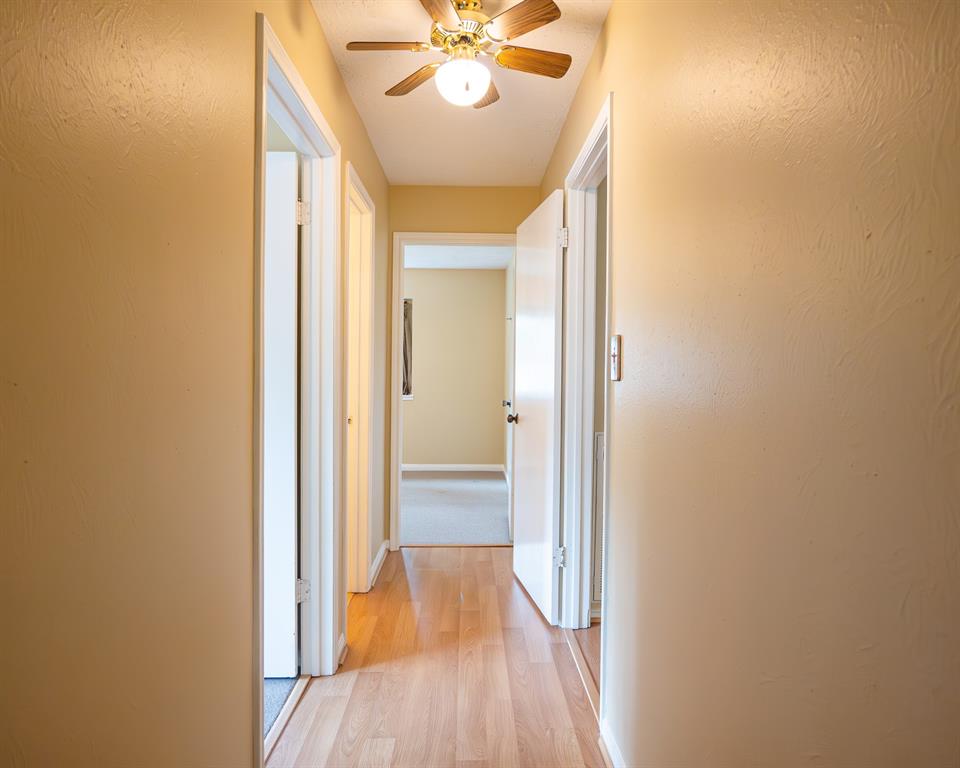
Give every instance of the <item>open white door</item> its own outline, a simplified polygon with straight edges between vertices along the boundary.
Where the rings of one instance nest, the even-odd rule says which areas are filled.
[[[557,189],[517,229],[515,313],[515,393],[513,410],[516,421],[510,428],[514,430],[514,572],[548,622],[557,625],[559,618],[559,564],[553,559],[559,544],[561,411],[560,395],[562,327],[562,250],[559,237],[563,222],[563,192]]]
[[[297,558],[299,402],[298,391],[298,231],[296,210],[298,195],[298,155],[294,152],[267,152],[265,196],[265,251],[263,285],[264,338],[263,413],[263,529],[264,677],[293,677],[297,676]]]
[[[515,382],[514,370],[515,366],[515,265],[512,259],[510,264],[506,271],[506,281],[505,360],[505,401],[508,409],[507,413],[512,413],[513,409]],[[514,431],[509,425],[506,430],[505,449],[505,473],[508,496],[508,536],[512,544],[514,536],[514,495],[513,490],[514,458]]]

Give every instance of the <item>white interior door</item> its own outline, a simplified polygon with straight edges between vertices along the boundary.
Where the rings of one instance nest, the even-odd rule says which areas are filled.
[[[560,404],[562,296],[562,251],[559,238],[563,215],[563,193],[557,189],[517,229],[515,305],[515,394],[513,411],[518,421],[510,427],[514,432],[514,572],[548,621],[556,625],[559,618],[559,571],[553,558],[559,541],[560,481]]]
[[[514,326],[515,320],[515,268],[512,261],[506,272],[506,301],[505,346],[506,353],[505,368],[505,400],[509,403],[506,413],[513,413],[514,392],[515,340]],[[513,542],[514,530],[513,474],[514,470],[514,430],[508,425],[505,442],[505,472],[508,495],[508,532],[510,541]]]
[[[360,344],[360,301],[361,216],[352,202],[348,200],[348,250],[346,262],[347,280],[347,331],[346,335],[347,361],[347,429],[346,452],[347,483],[345,496],[347,513],[348,569],[347,587],[350,592],[364,592],[359,564],[359,548],[366,545],[361,542],[359,500],[360,490],[359,412]]]
[[[264,677],[293,677],[297,675],[297,604],[296,599],[297,557],[299,401],[298,391],[298,229],[296,218],[298,191],[298,155],[294,152],[267,152],[266,172],[265,229],[265,257],[263,287],[264,336],[263,485],[264,526],[263,538],[264,640]]]

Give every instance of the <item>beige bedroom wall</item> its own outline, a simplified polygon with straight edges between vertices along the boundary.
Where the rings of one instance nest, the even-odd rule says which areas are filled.
[[[505,332],[505,271],[500,270],[404,269],[404,297],[413,300],[413,400],[402,400],[402,460],[404,464],[471,464],[504,465],[505,415],[500,403],[504,396]]]
[[[27,766],[249,766],[254,745],[252,549],[253,267],[255,12],[263,9],[377,205],[377,356],[386,371],[388,185],[310,6],[302,2],[146,3],[113,1],[72,3],[0,2],[0,49],[3,53],[0,136],[0,479],[0,601],[5,609],[1,636],[0,763]]]
[[[612,387],[606,646],[605,728],[629,766],[821,765],[842,768],[957,765],[960,760],[960,571],[960,184],[960,4],[926,2],[890,4],[744,2],[614,2],[541,187],[544,195],[561,183],[607,93],[613,90],[612,268],[614,332],[624,334],[624,381]]]

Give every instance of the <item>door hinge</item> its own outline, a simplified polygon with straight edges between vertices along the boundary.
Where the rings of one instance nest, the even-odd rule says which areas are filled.
[[[569,229],[566,227],[562,227],[558,233],[558,240],[561,247],[565,248],[569,247]]]
[[[296,582],[296,602],[299,604],[310,600],[310,582],[304,579],[298,578]]]
[[[310,210],[308,205],[302,200],[298,199],[296,205],[296,224],[299,226],[305,225],[310,223]]]
[[[566,557],[566,546],[562,546],[555,549],[553,560],[554,567],[560,568],[564,568],[567,566]]]

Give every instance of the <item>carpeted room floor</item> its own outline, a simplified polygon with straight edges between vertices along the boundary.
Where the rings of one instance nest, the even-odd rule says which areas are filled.
[[[264,678],[264,738],[277,718],[285,702],[295,685],[297,678]]]
[[[405,544],[481,544],[486,545],[509,544],[507,485],[502,473],[490,472],[402,472],[400,503],[401,540]]]

